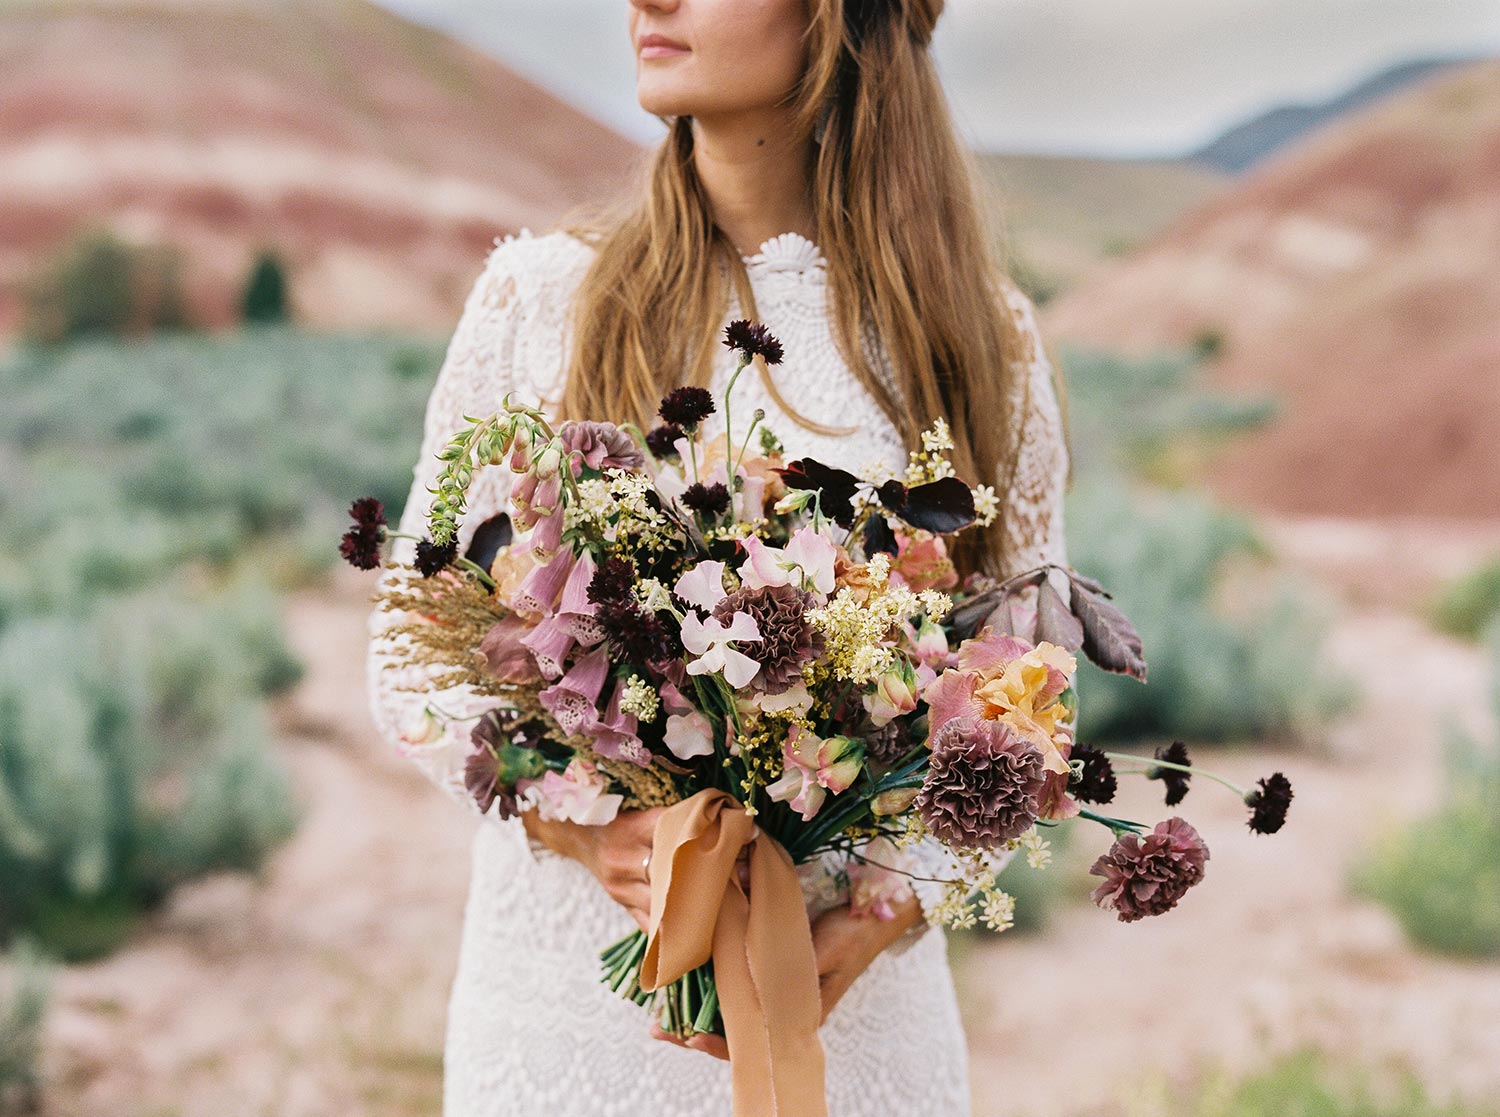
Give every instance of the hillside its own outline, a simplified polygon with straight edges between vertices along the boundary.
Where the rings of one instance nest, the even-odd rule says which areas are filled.
[[[1500,515],[1500,218],[1500,62],[1487,62],[1439,75],[1345,120],[1282,155],[1184,218],[1128,259],[1113,263],[1045,308],[1046,327],[1054,338],[1139,351],[1218,333],[1225,343],[1212,375],[1222,386],[1274,392],[1286,405],[1279,421],[1234,446],[1216,466],[1211,481],[1225,495],[1281,511],[1330,514]]]
[[[541,227],[581,200],[609,195],[625,183],[637,152],[633,144],[486,56],[359,0],[11,0],[0,6],[0,298],[0,333],[16,327],[21,289],[81,225],[106,223],[133,240],[178,246],[193,317],[215,323],[230,317],[250,260],[259,245],[273,246],[289,261],[298,317],[315,326],[448,328],[494,236],[524,226]]]
[[[1071,286],[1101,260],[1127,252],[1212,196],[1226,178],[1210,168],[1173,160],[1127,160],[1030,154],[982,154],[978,160],[1010,245],[1020,255],[1018,277],[1030,280],[1028,286],[1045,293]]]

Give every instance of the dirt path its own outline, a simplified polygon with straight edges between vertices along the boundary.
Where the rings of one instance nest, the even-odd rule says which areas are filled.
[[[1276,527],[1272,538],[1288,563],[1328,579],[1351,606],[1330,635],[1329,654],[1365,679],[1371,699],[1329,735],[1327,753],[1225,755],[1220,766],[1244,783],[1280,765],[1298,782],[1293,826],[1274,839],[1249,835],[1233,797],[1196,789],[1183,808],[1211,844],[1210,877],[1172,918],[1124,927],[1089,907],[1065,910],[1045,937],[992,939],[961,951],[958,973],[970,1029],[977,1117],[1122,1113],[1155,1071],[1186,1072],[1200,1058],[1239,1067],[1308,1039],[1360,1060],[1404,1056],[1435,1085],[1500,1094],[1500,969],[1435,962],[1409,950],[1384,912],[1343,896],[1344,868],[1383,824],[1424,808],[1436,791],[1437,727],[1412,716],[1407,702],[1443,695],[1476,725],[1483,717],[1482,665],[1475,650],[1435,636],[1399,605],[1415,599],[1395,568],[1419,559],[1430,576],[1446,576],[1500,545],[1500,531],[1302,523]],[[365,579],[341,574],[331,590],[298,596],[288,611],[292,640],[309,665],[309,677],[283,711],[284,748],[305,807],[303,827],[258,882],[223,877],[186,890],[121,953],[62,975],[48,1033],[49,1113],[150,1117],[409,1117],[438,1113],[443,1012],[464,899],[469,821],[374,739],[364,709],[362,668]],[[1130,807],[1149,819],[1164,812],[1134,785]]]
[[[1498,533],[1453,529],[1426,546],[1418,526],[1311,523],[1281,525],[1272,539],[1286,564],[1324,579],[1350,605],[1329,635],[1327,654],[1362,681],[1367,700],[1329,732],[1325,756],[1273,750],[1197,756],[1243,786],[1279,767],[1294,778],[1296,797],[1288,829],[1272,838],[1249,833],[1234,795],[1201,785],[1173,813],[1143,780],[1126,783],[1120,814],[1154,821],[1180,812],[1201,830],[1212,851],[1208,878],[1170,917],[1123,926],[1087,905],[1067,910],[1042,937],[989,940],[966,955],[960,970],[968,1011],[977,1115],[1110,1114],[1151,1111],[1152,1080],[1207,1065],[1247,1071],[1269,1056],[1312,1042],[1338,1057],[1369,1064],[1405,1061],[1435,1090],[1500,1098],[1500,969],[1432,959],[1409,949],[1397,924],[1382,908],[1346,896],[1347,869],[1384,827],[1430,807],[1439,790],[1440,727],[1433,715],[1442,704],[1476,730],[1486,726],[1484,667],[1476,650],[1437,635],[1397,604],[1420,602],[1434,579],[1468,569],[1477,556],[1500,549]],[[1084,864],[1108,844],[1102,831],[1075,851]],[[1417,566],[1416,582],[1398,575]]]

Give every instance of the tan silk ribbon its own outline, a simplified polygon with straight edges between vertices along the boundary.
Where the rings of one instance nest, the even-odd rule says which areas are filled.
[[[655,829],[651,865],[650,933],[639,980],[643,991],[664,987],[712,958],[731,1061],[735,1117],[826,1117],[824,1058],[819,1036],[821,998],[809,922],[800,883],[791,858],[778,843],[758,831],[751,816],[726,791],[704,790],[662,812]],[[749,845],[749,895],[741,886],[736,865],[741,849]]]

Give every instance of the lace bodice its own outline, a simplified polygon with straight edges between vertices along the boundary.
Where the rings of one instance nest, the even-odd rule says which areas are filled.
[[[507,392],[554,407],[559,402],[568,349],[567,308],[594,250],[561,230],[540,236],[524,231],[498,240],[468,297],[427,407],[423,444],[399,530],[420,535],[438,463],[435,455],[463,424],[463,416],[493,413]],[[808,455],[858,471],[876,464],[895,476],[903,472],[907,454],[897,431],[844,362],[836,346],[826,304],[826,261],[817,245],[790,231],[770,239],[744,259],[761,317],[783,343],[786,358],[774,371],[787,396],[808,420],[853,432],[834,436],[810,431],[786,416],[759,377],[746,374],[735,387],[734,408],[742,416],[762,407],[791,458]],[[1057,395],[1031,301],[1015,286],[1003,288],[1008,310],[1019,317],[1027,343],[1015,377],[1016,413],[1023,421],[1020,457],[1008,500],[1010,573],[1047,561],[1066,563],[1062,496],[1067,475],[1067,455]],[[391,649],[382,634],[394,617],[376,611],[370,621],[369,687],[375,720],[382,733],[445,790],[474,809],[462,786],[462,762],[470,747],[464,726],[458,726],[436,743],[413,746],[403,741],[403,732],[418,720],[428,698],[396,686],[420,668],[385,669]],[[476,472],[458,539],[461,553],[477,525],[505,507],[511,475],[502,465]],[[488,703],[460,690],[433,700],[444,713],[461,716],[479,713]],[[912,851],[919,876],[943,876],[946,861],[936,842]],[[721,394],[734,365],[734,353],[722,349],[712,387]],[[942,888],[918,882],[915,888],[928,909]],[[394,557],[410,562],[415,544],[398,539]],[[523,842],[521,824],[490,819]],[[706,423],[708,436],[718,433],[719,414]],[[726,322],[742,315],[733,296]]]

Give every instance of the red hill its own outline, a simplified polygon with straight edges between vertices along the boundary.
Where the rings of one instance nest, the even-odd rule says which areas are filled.
[[[1443,73],[1331,127],[1215,197],[1128,259],[1106,265],[1046,308],[1047,327],[1055,337],[1137,351],[1160,345],[1184,345],[1211,331],[1225,341],[1212,375],[1224,386],[1271,392],[1283,402],[1283,414],[1272,426],[1245,439],[1217,465],[1211,481],[1227,496],[1281,511],[1343,515],[1500,516],[1500,61]]]
[[[0,330],[17,325],[22,287],[80,226],[106,224],[133,241],[173,244],[183,252],[185,285],[194,317],[214,323],[230,320],[255,249],[271,245],[288,260],[298,317],[315,326],[448,328],[489,244],[498,233],[545,225],[579,200],[607,196],[626,182],[637,151],[633,144],[493,60],[362,0],[11,0],[0,12]]]

